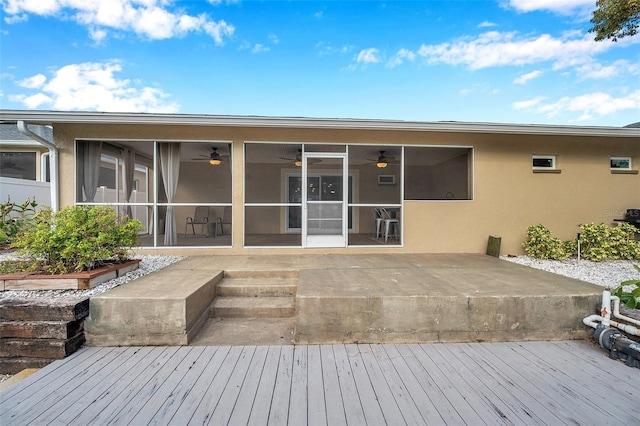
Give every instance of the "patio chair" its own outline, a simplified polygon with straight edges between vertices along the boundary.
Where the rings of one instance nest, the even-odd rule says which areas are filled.
[[[391,216],[390,212],[386,208],[381,208],[382,217],[384,225],[383,234],[384,232],[384,242],[387,243],[390,235],[397,240],[399,237],[399,219]]]
[[[374,221],[375,230],[374,233],[375,238],[378,239],[382,233],[382,227],[383,219],[382,212],[380,208],[372,208],[372,213]]]
[[[225,206],[223,212],[223,216],[217,218],[217,224],[219,225],[220,229],[220,235],[224,235],[224,225],[229,225],[230,233],[231,231],[232,219],[232,207],[229,206]]]
[[[205,235],[204,234],[204,228],[209,222],[209,207],[205,206],[199,206],[195,208],[193,217],[187,217],[185,225],[185,235],[187,234],[187,230],[189,225],[191,226],[192,230],[192,234],[195,235],[195,225],[201,225],[201,234]]]

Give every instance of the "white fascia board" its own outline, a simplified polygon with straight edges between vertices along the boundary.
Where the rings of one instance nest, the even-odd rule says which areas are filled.
[[[257,127],[315,129],[374,130],[476,133],[538,135],[553,135],[615,137],[631,137],[640,138],[640,128],[593,126],[571,126],[549,125],[452,122],[426,122],[391,120],[288,117],[238,116],[181,114],[118,113],[38,111],[33,110],[0,110],[0,122],[14,122],[23,120],[31,124],[55,125],[64,123],[77,124],[138,124],[215,126],[226,127]]]

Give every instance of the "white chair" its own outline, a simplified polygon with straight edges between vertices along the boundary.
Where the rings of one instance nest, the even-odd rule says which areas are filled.
[[[375,230],[374,235],[377,240],[382,233],[382,227],[383,219],[381,209],[377,208],[372,208],[372,214],[373,214]]]
[[[383,222],[384,224],[384,240],[386,244],[390,235],[393,237],[391,238],[399,239],[399,219],[392,217],[389,211],[383,208],[381,208]]]

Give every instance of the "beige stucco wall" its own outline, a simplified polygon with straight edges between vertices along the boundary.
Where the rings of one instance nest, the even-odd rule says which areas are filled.
[[[54,129],[54,141],[61,147],[60,160],[61,206],[72,205],[74,201],[74,180],[73,141],[78,138],[93,138],[138,140],[228,140],[233,142],[233,204],[240,207],[243,202],[243,141],[254,141],[427,145],[447,145],[473,147],[473,201],[407,201],[404,205],[404,248],[359,248],[339,249],[351,252],[387,251],[394,252],[484,252],[488,235],[501,235],[503,253],[521,254],[527,226],[539,223],[546,225],[561,239],[574,238],[580,223],[595,222],[612,223],[613,219],[622,217],[626,208],[640,208],[640,174],[612,174],[609,168],[609,156],[631,156],[636,171],[640,162],[640,138],[608,138],[576,136],[550,136],[399,131],[199,127],[195,126],[75,125],[57,124]],[[233,249],[206,249],[190,251],[194,253],[296,253],[301,249],[245,249],[241,247],[243,227],[243,209],[235,208],[233,229],[236,236]],[[531,155],[556,155],[560,174],[532,173]],[[335,248],[315,252],[336,252]]]

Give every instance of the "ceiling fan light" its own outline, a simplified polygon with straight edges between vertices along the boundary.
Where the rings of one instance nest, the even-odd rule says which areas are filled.
[[[216,166],[221,164],[221,160],[217,159],[210,159],[209,163],[212,165]]]
[[[295,166],[297,167],[301,167],[302,165],[302,161],[298,160],[297,159],[294,163]]]
[[[380,161],[376,163],[376,166],[379,168],[386,168],[388,164],[386,161]]]

